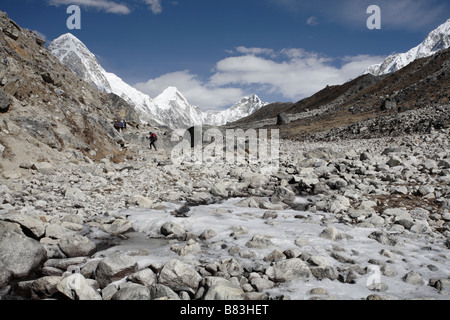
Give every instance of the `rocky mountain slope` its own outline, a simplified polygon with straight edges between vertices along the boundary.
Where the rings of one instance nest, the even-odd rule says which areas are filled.
[[[164,126],[174,129],[185,128],[200,124],[209,125],[222,125],[247,116],[265,105],[257,96],[246,97],[230,108],[223,111],[215,112],[210,111],[204,112],[198,107],[192,106],[178,89],[174,87],[170,87],[153,99],[125,82],[115,74],[105,71],[96,58],[80,40],[68,32],[50,43],[49,49],[58,59],[82,79],[98,88],[101,92],[114,93],[121,97],[135,107],[143,122],[155,125]]]
[[[416,132],[425,132],[433,128],[438,129],[448,127],[449,122],[450,86],[450,48],[439,52],[432,56],[416,60],[405,67],[391,74],[377,77],[370,74],[363,75],[342,85],[334,86],[329,86],[310,97],[295,103],[271,104],[259,110],[249,117],[236,122],[232,126],[257,127],[275,127],[280,129],[284,138],[304,140],[309,139],[326,139],[366,138],[406,134]]]
[[[3,167],[29,166],[33,162],[43,164],[57,158],[65,158],[69,161],[84,161],[86,157],[99,160],[107,156],[117,160],[123,156],[121,147],[125,142],[112,126],[114,118],[125,118],[132,128],[140,123],[139,116],[132,107],[119,97],[113,94],[100,93],[96,88],[83,81],[67,68],[44,47],[44,42],[33,33],[20,27],[13,21],[9,19],[6,13],[0,12],[0,110],[0,138],[2,163]]]
[[[430,33],[422,43],[405,53],[402,53],[389,56],[384,62],[369,67],[365,72],[377,76],[389,74],[399,70],[417,59],[428,57],[442,50],[450,48],[450,19],[444,23]]]

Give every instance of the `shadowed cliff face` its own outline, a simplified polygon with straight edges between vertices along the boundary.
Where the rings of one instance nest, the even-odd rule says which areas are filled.
[[[7,14],[0,11],[0,142],[4,149],[2,153],[3,159],[12,161],[24,158],[36,159],[51,158],[50,153],[57,152],[77,152],[96,160],[109,156],[113,158],[121,155],[120,147],[124,142],[122,138],[112,127],[113,119],[126,119],[132,128],[140,124],[139,116],[129,104],[116,95],[99,93],[97,89],[82,80],[58,61],[44,45],[44,41],[28,30],[23,29],[10,19]]]

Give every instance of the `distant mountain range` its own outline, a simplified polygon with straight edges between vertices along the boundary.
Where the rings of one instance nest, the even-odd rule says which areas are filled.
[[[258,96],[254,95],[246,97],[230,108],[222,111],[202,111],[198,106],[192,106],[178,89],[174,87],[169,87],[157,97],[153,99],[125,82],[115,74],[105,71],[96,58],[84,44],[72,34],[67,33],[54,40],[49,47],[50,52],[77,75],[84,80],[103,92],[116,94],[135,107],[143,122],[156,125],[167,126],[174,129],[188,127],[201,124],[208,125],[221,125],[241,119],[264,107],[267,103],[262,102]]]
[[[386,60],[379,64],[373,65],[368,68],[365,73],[369,73],[376,76],[390,74],[403,68],[412,62],[420,58],[428,57],[444,49],[450,48],[450,18],[444,23],[430,33],[422,43],[407,52],[389,56]]]

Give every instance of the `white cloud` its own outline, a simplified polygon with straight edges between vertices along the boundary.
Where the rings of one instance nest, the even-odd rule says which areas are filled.
[[[212,86],[209,83],[201,81],[198,77],[187,70],[165,74],[157,78],[148,80],[148,81],[135,84],[134,87],[139,90],[147,94],[151,97],[156,97],[168,87],[173,86],[177,87],[191,104],[199,106],[204,110],[216,110],[231,106],[242,98],[245,94],[242,89],[230,87]]]
[[[317,26],[319,23],[317,17],[313,16],[312,16],[308,18],[306,22],[308,23],[306,24],[313,26]]]
[[[127,5],[107,0],[48,0],[49,4],[54,6],[67,5],[67,6],[72,5],[77,5],[81,6],[95,9],[107,12],[108,13],[121,14],[126,15],[131,13],[131,9]]]
[[[301,49],[283,49],[278,54],[276,59],[251,55],[225,58],[217,63],[214,75],[210,78],[210,84],[214,86],[225,86],[229,85],[240,86],[264,86],[272,94],[280,94],[284,97],[294,101],[311,95],[329,85],[341,84],[362,74],[368,66],[382,61],[383,57],[363,55],[333,59],[313,52],[307,52]]]
[[[313,52],[308,52],[299,48],[284,49],[277,52],[271,49],[263,48],[250,48],[240,47],[229,52],[246,52],[246,54],[228,57],[217,62],[210,78],[206,81],[201,81],[198,76],[187,70],[165,74],[157,78],[134,85],[138,89],[154,98],[169,86],[175,86],[183,93],[190,103],[197,105],[204,110],[217,109],[228,107],[240,100],[244,95],[253,94],[262,94],[278,96],[294,102],[314,94],[328,85],[335,85],[342,84],[362,74],[370,65],[381,62],[385,57],[365,55],[349,56],[338,58],[332,58]]]
[[[145,1],[149,6],[150,10],[155,14],[159,14],[161,13],[163,9],[161,4],[161,0],[145,0]]]

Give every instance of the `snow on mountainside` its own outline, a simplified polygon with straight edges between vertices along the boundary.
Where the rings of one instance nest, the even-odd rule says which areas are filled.
[[[397,71],[401,69],[417,59],[428,57],[444,49],[450,48],[450,18],[444,23],[430,33],[422,43],[407,52],[389,56],[385,61],[380,64],[370,66],[365,72],[365,75],[369,73],[376,76],[389,74]]]
[[[54,40],[49,47],[50,52],[77,75],[84,80],[96,87],[99,91],[116,94],[135,107],[143,122],[159,125],[165,125],[171,128],[184,128],[200,124],[211,125],[223,125],[249,115],[266,105],[257,96],[245,97],[240,102],[229,109],[219,112],[203,112],[200,108],[190,105],[186,98],[174,87],[170,87],[154,99],[143,93],[126,83],[116,75],[108,72],[101,66],[96,58],[80,40],[71,34],[67,33]]]
[[[239,102],[232,107],[228,109],[223,111],[217,112],[210,111],[206,113],[206,119],[203,121],[207,124],[220,126],[229,123],[233,122],[246,117],[252,114],[262,108],[268,104],[261,101],[259,97],[255,95],[251,95],[253,96],[245,97]]]

